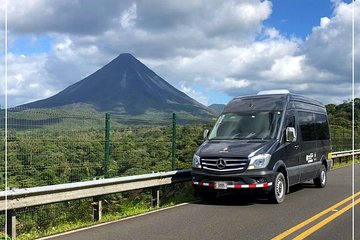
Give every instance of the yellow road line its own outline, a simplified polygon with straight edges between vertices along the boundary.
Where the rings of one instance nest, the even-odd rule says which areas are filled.
[[[314,221],[328,213],[332,211],[336,210],[336,208],[344,204],[354,198],[360,195],[360,192],[357,192],[357,193],[343,200],[332,206],[317,214],[310,218],[291,228],[271,239],[274,240],[279,240],[283,239],[293,233],[304,227]]]
[[[344,213],[350,209],[357,204],[360,203],[360,199],[358,199],[353,203],[355,204],[351,203],[337,212],[330,216],[325,219],[319,223],[310,228],[293,239],[295,240],[301,240],[305,238],[313,233],[323,227],[330,222]]]

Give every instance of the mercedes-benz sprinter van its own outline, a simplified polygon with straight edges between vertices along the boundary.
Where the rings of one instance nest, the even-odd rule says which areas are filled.
[[[260,91],[257,95],[233,98],[226,106],[211,131],[205,130],[204,134],[205,142],[201,145],[193,156],[192,181],[196,194],[206,200],[215,197],[218,192],[225,191],[238,191],[247,189],[252,192],[267,192],[270,201],[276,203],[282,203],[290,186],[313,179],[315,186],[321,188],[325,187],[327,180],[327,172],[332,166],[328,119],[326,110],[323,104],[315,100],[306,97],[293,94],[286,90]]]

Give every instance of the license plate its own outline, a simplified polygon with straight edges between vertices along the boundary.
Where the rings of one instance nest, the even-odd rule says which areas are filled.
[[[225,182],[215,182],[214,188],[217,189],[227,189],[227,183]]]

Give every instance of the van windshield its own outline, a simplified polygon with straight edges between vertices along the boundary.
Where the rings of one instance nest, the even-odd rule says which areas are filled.
[[[279,128],[282,115],[280,111],[258,111],[260,112],[238,113],[226,113],[221,115],[217,121],[214,127],[209,136],[209,140],[247,139],[275,139]]]

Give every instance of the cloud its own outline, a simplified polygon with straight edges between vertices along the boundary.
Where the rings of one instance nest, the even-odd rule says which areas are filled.
[[[221,90],[237,89],[244,88],[250,85],[250,83],[248,80],[244,79],[240,79],[240,80],[232,78],[225,78],[224,81],[219,84],[215,84],[217,88],[218,88]]]
[[[12,32],[24,34],[25,33],[29,34],[56,33],[64,33],[77,35],[90,34],[99,34],[112,26],[113,21],[118,15],[120,11],[129,5],[129,1],[124,0],[120,1],[114,0],[109,0],[105,3],[97,0],[58,0],[54,1],[40,0],[27,0],[26,2],[19,0],[8,1],[8,18],[9,26]],[[2,2],[2,9],[5,4]],[[1,21],[4,16],[0,16]]]
[[[335,9],[334,13],[336,14],[331,18],[322,18],[319,26],[314,27],[305,44],[305,51],[307,64],[313,66],[319,71],[328,72],[332,72],[348,78],[351,73],[351,55],[352,49],[351,45],[352,39],[351,35],[352,15],[352,8],[351,4],[339,3]],[[360,16],[360,2],[355,1],[355,16]],[[360,42],[359,34],[360,32],[360,27],[358,23],[355,26],[356,37],[356,41]]]
[[[215,0],[202,1],[198,1],[183,2],[174,0],[170,1],[155,0],[151,1],[143,0],[137,2],[138,12],[140,17],[138,21],[139,28],[143,29],[147,29],[155,33],[167,32],[175,30],[174,32],[186,26],[186,28],[195,29],[200,32],[205,36],[210,37],[216,37],[233,36],[238,38],[240,35],[244,38],[252,37],[261,29],[262,21],[268,18],[271,13],[271,3],[268,1],[254,1],[250,0],[240,1],[229,1],[223,2]]]
[[[121,26],[126,29],[133,27],[134,27],[136,18],[137,18],[137,6],[134,2],[134,4],[132,4],[130,8],[124,11],[121,17]]]
[[[288,81],[289,79],[293,80],[302,79],[304,75],[304,72],[302,68],[303,62],[305,57],[303,56],[284,56],[284,57],[276,59],[275,60],[270,70],[264,71],[261,74],[264,78],[277,80],[280,81]]]
[[[66,36],[59,35],[56,42],[53,47],[52,51],[43,67],[47,74],[47,83],[51,84],[55,88],[61,90],[70,85],[78,81],[94,72],[104,65],[112,56],[107,55],[102,52],[98,45],[94,44],[83,44],[85,45],[74,44],[73,40]]]
[[[8,98],[13,102],[27,102],[35,100],[40,98],[47,97],[51,95],[56,93],[51,85],[46,83],[47,75],[46,71],[43,70],[43,67],[47,60],[46,55],[39,55],[31,57],[27,57],[23,55],[18,56],[13,54],[9,53],[8,58],[8,86],[7,90]],[[3,95],[5,94],[5,90],[4,81],[0,81],[0,94]],[[0,65],[0,72],[5,72],[4,65]]]
[[[192,82],[199,84],[210,90],[215,90],[223,92],[231,96],[237,96],[259,91],[264,87],[273,88],[278,88],[279,80],[283,82],[300,78],[301,70],[300,62],[302,62],[303,57],[296,55],[299,50],[299,40],[295,39],[287,39],[278,37],[250,43],[246,45],[228,47],[223,49],[210,49],[202,51],[193,57],[180,56],[170,59],[159,60],[154,63],[151,61],[145,61],[152,67],[157,70],[174,83],[181,81],[185,81],[189,84]],[[177,76],[171,78],[171,72],[178,72]],[[282,63],[288,64],[282,67]],[[282,73],[278,72],[281,67]],[[289,65],[293,69],[288,69]],[[297,69],[297,73],[292,71]]]
[[[319,23],[305,39],[284,36],[273,26],[269,27],[263,26],[263,21],[271,17],[272,5],[270,1],[250,0],[238,1],[196,0],[187,2],[154,0],[121,1],[110,0],[103,4],[98,0],[57,1],[35,0],[23,1],[16,0],[9,2],[9,45],[16,44],[15,39],[24,36],[48,36],[51,42],[51,50],[47,53],[25,54],[23,59],[20,54],[11,53],[13,60],[9,61],[11,94],[9,99],[13,105],[45,97],[60,90],[92,73],[123,52],[129,52],[133,54],[169,82],[202,103],[213,103],[212,96],[206,96],[206,92],[217,92],[231,96],[254,93],[266,89],[286,88],[297,93],[313,96],[325,102],[340,101],[349,98],[351,93],[351,5],[338,1],[333,1],[334,14],[320,18]],[[356,24],[355,46],[360,46],[360,25]],[[360,15],[360,2],[355,0],[356,20]],[[359,59],[360,51],[358,47],[354,55]],[[33,88],[42,89],[34,93]],[[360,69],[358,60],[355,68]]]
[[[199,92],[196,91],[190,87],[185,85],[185,83],[181,83],[180,87],[180,91],[184,92],[186,94],[206,106],[208,106],[208,98],[209,97],[205,96]]]

